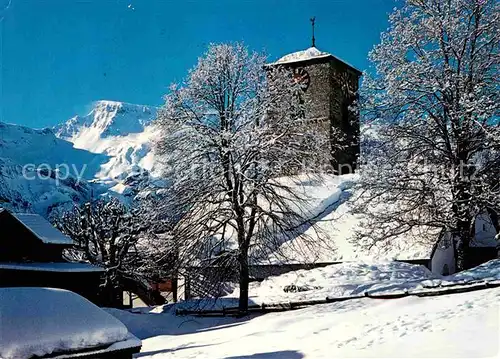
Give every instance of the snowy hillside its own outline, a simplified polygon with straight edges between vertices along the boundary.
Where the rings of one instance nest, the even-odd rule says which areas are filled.
[[[90,198],[91,189],[86,180],[92,179],[102,164],[108,160],[105,155],[91,153],[85,150],[75,149],[71,143],[57,138],[50,129],[36,130],[21,126],[2,123],[0,121],[0,206],[17,211],[39,213],[45,216],[53,209],[59,206],[69,205]]]
[[[86,165],[83,175],[86,179],[91,179],[102,164],[106,162],[107,157],[102,155],[97,155],[85,150],[76,149],[72,143],[58,138],[51,129],[47,129],[39,130],[12,124],[0,123],[0,158],[4,159],[11,159],[14,163],[21,164],[47,164],[53,168],[57,165],[65,164],[78,169]]]
[[[440,278],[431,273],[426,267],[419,265],[414,265],[402,262],[389,261],[385,262],[347,262],[309,270],[301,270],[289,272],[279,276],[270,277],[261,282],[250,282],[250,299],[257,304],[321,299],[361,295],[365,292],[376,293],[399,292],[414,289],[421,289],[423,281]],[[239,287],[235,289],[228,297],[238,297]]]
[[[363,295],[367,292],[374,294],[402,293],[406,291],[413,293],[431,290],[437,288],[477,282],[500,282],[500,259],[484,263],[477,267],[448,276],[442,276],[431,273],[425,266],[393,261],[363,261],[346,262],[309,270],[301,270],[293,271],[277,276],[271,276],[260,282],[251,282],[249,291],[250,302],[258,304],[267,303],[284,303],[292,301],[319,300],[326,298],[333,298]],[[234,291],[222,300],[228,300],[238,298],[239,288],[235,287]]]
[[[352,209],[355,202],[355,188],[359,175],[344,175],[342,176],[323,176],[321,181],[313,183],[309,180],[299,181],[295,180],[294,185],[296,191],[309,198],[309,218],[316,218],[317,230],[311,227],[304,227],[304,232],[312,238],[321,236],[326,239],[316,242],[314,246],[301,238],[283,243],[279,250],[270,256],[264,263],[280,263],[284,261],[289,263],[349,261],[374,258],[379,259],[423,259],[428,258],[436,237],[429,231],[422,233],[418,231],[399,236],[391,241],[390,245],[384,242],[370,248],[366,245],[361,245],[355,235],[361,230],[362,217],[353,213]]]

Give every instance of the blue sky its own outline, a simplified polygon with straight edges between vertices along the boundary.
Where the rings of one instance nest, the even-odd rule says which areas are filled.
[[[252,49],[267,52],[271,61],[287,53],[310,47],[310,17],[315,15],[317,19],[316,34],[317,46],[320,50],[330,52],[363,70],[368,67],[367,53],[380,40],[380,32],[388,27],[388,14],[397,3],[393,0],[239,0],[199,0],[193,1],[151,0],[12,0],[11,6],[0,14],[3,20],[0,24],[0,121],[15,123],[38,128],[62,123],[76,114],[84,114],[93,101],[103,99],[161,106],[163,95],[168,92],[169,83],[181,81],[210,42],[242,41]],[[0,9],[10,1],[0,0]]]

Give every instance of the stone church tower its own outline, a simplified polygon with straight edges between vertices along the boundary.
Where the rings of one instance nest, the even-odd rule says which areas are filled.
[[[270,65],[275,66],[283,66],[289,68],[293,71],[295,81],[299,83],[302,90],[305,108],[305,118],[315,123],[319,123],[324,131],[328,131],[328,136],[330,144],[330,160],[334,173],[344,174],[355,170],[360,151],[359,138],[360,129],[358,113],[351,106],[357,98],[359,78],[363,74],[355,68],[331,54],[318,50],[315,46],[313,34],[313,46],[305,50],[292,53],[285,56]],[[343,150],[336,150],[338,146],[342,146]]]

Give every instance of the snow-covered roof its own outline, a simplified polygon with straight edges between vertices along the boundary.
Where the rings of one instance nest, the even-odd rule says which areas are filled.
[[[299,51],[288,54],[278,59],[278,60],[271,64],[272,65],[286,64],[305,61],[326,58],[330,57],[336,59],[351,68],[359,72],[361,72],[353,66],[346,62],[331,54],[327,52],[324,52],[315,47],[309,47],[309,48]]]
[[[102,357],[111,358],[111,352],[116,356],[118,353],[122,354],[123,352],[128,351],[132,353],[138,353],[142,344],[141,340],[134,336],[133,334],[129,333],[128,337],[122,341],[116,342],[105,348],[100,348],[93,350],[85,350],[83,357],[86,358],[98,358]],[[70,359],[79,358],[78,354],[71,353],[69,354],[65,354],[49,357],[52,359]]]
[[[49,262],[47,263],[43,262],[37,263],[39,262],[24,263],[4,262],[0,264],[0,269],[20,270],[33,271],[56,272],[101,272],[105,270],[100,267],[85,263],[65,262]]]
[[[314,59],[332,56],[332,55],[326,52],[321,51],[315,47],[310,47],[310,48],[288,54],[282,57],[275,62],[275,64],[280,64],[300,61],[304,61]]]
[[[46,220],[42,217],[36,214],[25,214],[13,213],[12,215],[20,222],[38,238],[44,243],[51,244],[61,244],[72,245],[73,243],[72,239],[65,235],[55,228]]]
[[[20,288],[0,288],[0,316],[1,320],[0,333],[0,357],[6,359],[40,357],[51,354],[106,347],[114,343],[126,341],[130,336],[126,327],[118,320],[84,298],[72,292],[60,289],[44,288],[18,287]]]

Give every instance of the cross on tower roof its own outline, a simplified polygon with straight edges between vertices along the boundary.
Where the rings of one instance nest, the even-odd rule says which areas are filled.
[[[314,15],[311,19],[310,17],[310,21],[312,25],[312,47],[315,47],[315,20],[316,20]]]

